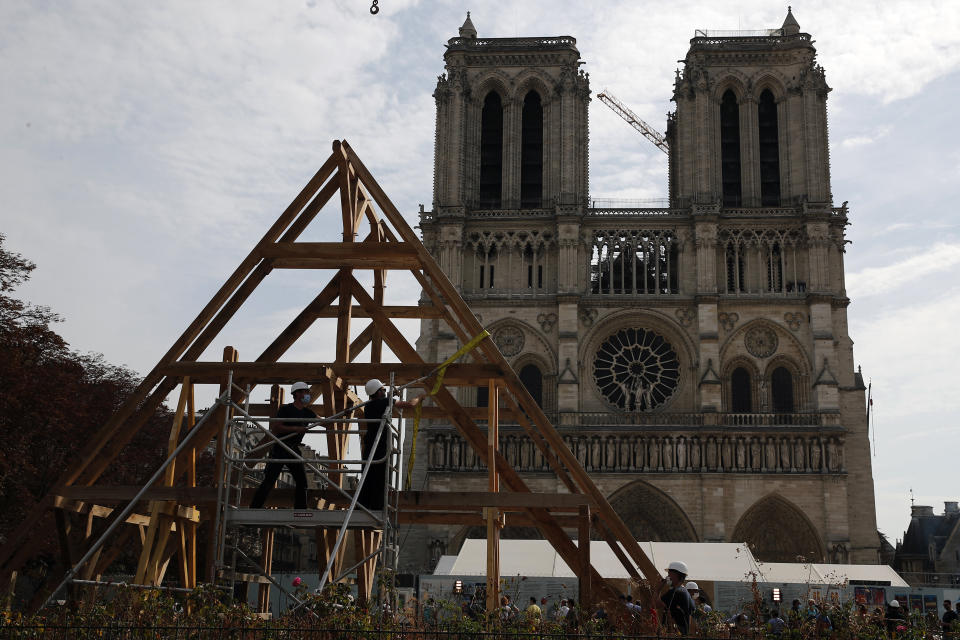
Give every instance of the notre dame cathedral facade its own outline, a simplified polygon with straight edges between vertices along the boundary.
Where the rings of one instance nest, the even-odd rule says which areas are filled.
[[[582,463],[639,540],[749,542],[760,560],[793,562],[797,556],[831,562],[877,563],[878,539],[862,377],[855,370],[847,322],[844,264],[846,205],[835,206],[830,181],[826,80],[811,40],[789,12],[782,28],[758,32],[696,32],[676,79],[665,135],[669,150],[669,201],[661,208],[597,207],[588,190],[589,82],[574,37],[479,38],[470,17],[447,46],[444,71],[437,84],[433,210],[420,212],[423,240]],[[415,490],[486,490],[485,470],[451,425],[435,420],[420,428],[413,478]],[[440,553],[456,553],[464,537],[484,537],[482,532],[453,527],[418,527],[401,553],[402,571],[429,571]],[[501,426],[501,449],[535,491],[563,491],[520,429]],[[428,361],[442,361],[460,346],[445,326],[423,319],[417,348]],[[486,389],[460,389],[464,405],[486,406]],[[504,538],[536,536],[536,532],[506,527]]]

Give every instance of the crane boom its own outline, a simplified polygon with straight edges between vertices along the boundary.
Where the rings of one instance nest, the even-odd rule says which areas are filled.
[[[616,98],[606,90],[604,90],[596,96],[606,105],[637,130],[661,150],[665,153],[669,154],[669,146],[663,134],[661,134],[640,118]]]

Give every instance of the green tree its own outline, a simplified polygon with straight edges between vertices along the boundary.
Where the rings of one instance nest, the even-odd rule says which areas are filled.
[[[0,431],[4,438],[4,455],[0,457],[0,541],[20,522],[37,501],[52,488],[77,451],[120,405],[138,383],[137,375],[129,369],[107,363],[101,354],[75,352],[53,328],[62,319],[48,307],[35,305],[17,299],[12,293],[28,279],[36,264],[4,247],[6,237],[0,233]],[[170,412],[163,407],[125,449],[119,461],[109,468],[104,480],[119,484],[134,484],[144,481],[165,457],[164,450],[170,423]]]

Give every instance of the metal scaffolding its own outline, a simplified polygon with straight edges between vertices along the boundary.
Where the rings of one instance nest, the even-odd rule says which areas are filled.
[[[394,606],[394,582],[398,559],[398,499],[400,488],[400,426],[393,418],[394,398],[403,390],[394,386],[394,375],[390,377],[388,408],[380,419],[368,419],[355,417],[368,403],[356,404],[332,416],[312,419],[278,418],[252,415],[250,411],[250,387],[242,388],[234,384],[232,370],[227,373],[227,388],[133,498],[48,597],[47,605],[65,588],[72,585],[115,587],[121,584],[77,578],[81,567],[92,558],[177,457],[194,432],[200,429],[221,408],[224,417],[217,443],[216,508],[213,522],[215,541],[215,573],[218,585],[234,594],[237,582],[249,582],[276,586],[300,605],[305,603],[273,578],[269,562],[258,561],[240,547],[242,528],[254,528],[266,531],[278,528],[302,529],[309,528],[336,530],[336,538],[323,569],[318,590],[330,583],[340,582],[372,561],[381,568],[378,599]],[[330,504],[349,506],[333,509],[252,509],[241,503],[244,492],[261,476],[253,468],[266,463],[302,464],[322,488],[332,491],[336,497]],[[376,428],[376,436],[366,455],[355,459],[335,457],[309,458],[272,432],[270,425],[280,423],[306,423],[310,434],[360,436],[369,428]],[[382,510],[371,510],[359,502],[360,493],[374,465],[386,465]],[[371,544],[358,562],[344,569],[338,563],[348,530],[369,530]],[[189,592],[193,590],[146,584],[122,583],[128,587]],[[273,535],[264,535],[263,557],[272,557]],[[269,454],[278,445],[289,457],[280,459]],[[385,455],[376,456],[380,440],[385,440]],[[261,613],[269,600],[261,588]]]
[[[394,399],[401,389],[395,386],[391,375],[387,409],[379,420],[356,417],[367,403],[354,405],[332,416],[313,419],[297,419],[254,416],[249,411],[248,393],[244,395],[244,407],[232,402],[232,412],[226,414],[218,446],[217,458],[222,462],[215,515],[216,573],[220,584],[233,590],[237,582],[269,582],[279,587],[270,574],[269,563],[258,563],[240,548],[242,529],[309,528],[336,529],[336,539],[322,569],[318,589],[343,580],[375,558],[381,570],[379,598],[391,598],[398,559],[397,515],[400,486],[400,427],[393,417]],[[250,468],[269,463],[302,464],[322,488],[333,492],[337,504],[346,504],[344,509],[252,509],[241,503],[244,488],[252,488],[258,475]],[[270,424],[281,423],[305,423],[313,435],[362,436],[367,429],[376,428],[376,436],[364,457],[344,458],[329,455],[322,458],[307,458],[271,431]],[[373,544],[359,561],[346,568],[338,566],[348,531],[361,529],[379,533],[372,536]],[[373,465],[386,465],[385,483],[382,488],[384,509],[372,511],[358,501]],[[290,457],[279,458],[268,455],[277,446]],[[376,456],[381,440],[386,442],[385,455]]]

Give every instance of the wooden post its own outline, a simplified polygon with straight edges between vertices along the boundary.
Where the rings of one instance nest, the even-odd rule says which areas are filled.
[[[585,616],[589,615],[592,598],[590,542],[590,507],[582,504],[579,508],[578,537],[578,547],[580,554],[580,564],[578,573],[579,595],[579,602]]]
[[[487,611],[488,615],[495,612],[499,604],[499,579],[500,575],[499,536],[500,532],[499,509],[495,507],[485,507],[484,512],[487,529],[486,596]],[[488,384],[488,492],[499,492],[499,478],[496,463],[498,448],[498,414],[499,404],[498,387],[496,381],[491,379]]]

